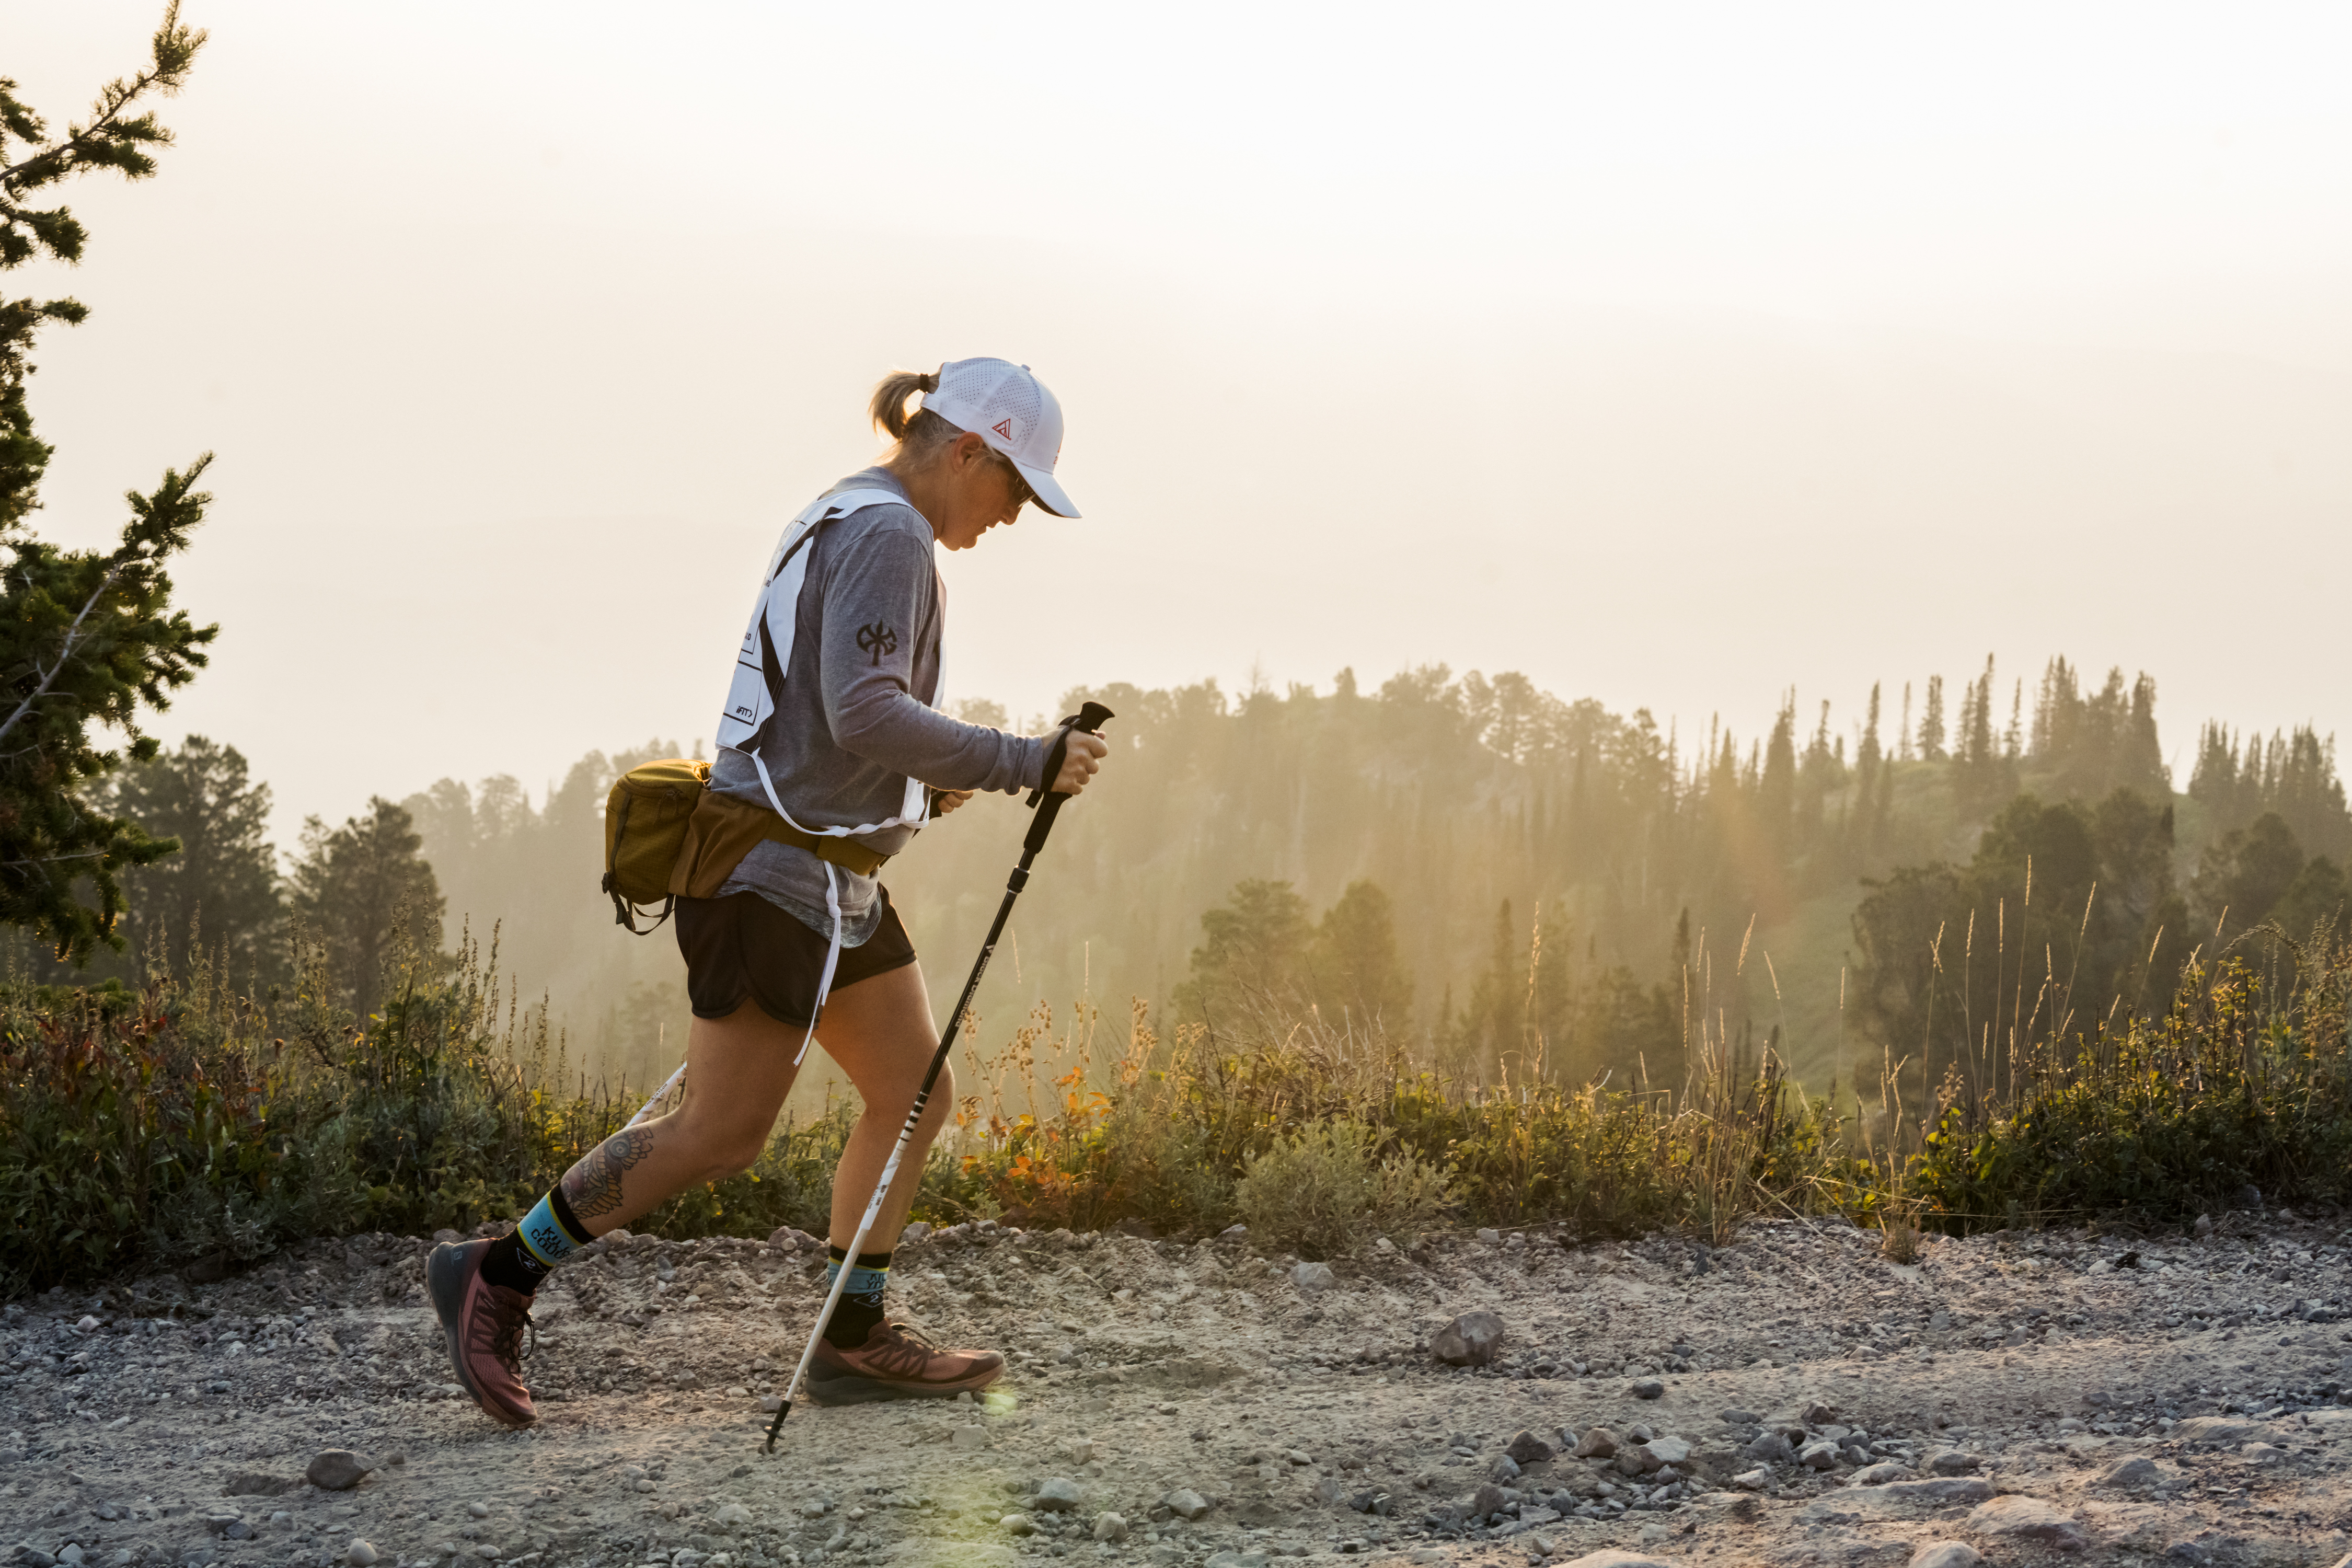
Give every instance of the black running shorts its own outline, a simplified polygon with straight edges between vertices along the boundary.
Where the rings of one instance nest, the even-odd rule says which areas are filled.
[[[754,892],[743,891],[715,900],[677,899],[675,920],[678,943],[688,966],[688,992],[697,1017],[718,1019],[733,1015],[749,998],[778,1022],[807,1027],[829,943],[827,937]],[[866,978],[914,963],[917,956],[886,890],[882,888],[880,921],[866,943],[842,948],[832,986],[835,992]]]

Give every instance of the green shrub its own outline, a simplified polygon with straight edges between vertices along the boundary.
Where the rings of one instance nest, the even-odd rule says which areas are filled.
[[[2210,973],[2192,959],[2165,1017],[2131,1021],[2076,1043],[2069,1054],[2045,1050],[2009,1100],[1990,1103],[1949,1086],[1910,1176],[1910,1190],[1928,1205],[1928,1224],[1957,1231],[1984,1226],[2126,1213],[2177,1222],[2204,1210],[2241,1206],[2240,1192],[2252,1185],[2271,1201],[2342,1203],[2352,1198],[2352,1058],[2347,1058],[2347,994],[2352,992],[2352,951],[2315,946],[2296,952],[2284,978],[2267,978],[2239,958],[2226,959]]]
[[[1258,1246],[1293,1249],[1312,1259],[1341,1256],[1377,1233],[1414,1240],[1444,1213],[1445,1174],[1408,1152],[1380,1152],[1378,1133],[1352,1121],[1341,1120],[1304,1127],[1276,1139],[1265,1152],[1249,1160],[1234,1187],[1234,1201]]]

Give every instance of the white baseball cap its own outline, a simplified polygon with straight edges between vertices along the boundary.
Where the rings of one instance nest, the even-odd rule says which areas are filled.
[[[1011,460],[1036,495],[1039,506],[1053,515],[1075,519],[1081,515],[1053,476],[1064,433],[1062,414],[1056,397],[1024,366],[997,358],[975,358],[942,363],[938,370],[938,389],[923,395],[922,406],[961,430],[979,434],[989,446]]]

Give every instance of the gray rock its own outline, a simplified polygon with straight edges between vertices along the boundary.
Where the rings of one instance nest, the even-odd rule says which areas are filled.
[[[1521,1466],[1507,1453],[1497,1456],[1490,1467],[1489,1473],[1490,1479],[1498,1483],[1507,1483],[1519,1479],[1522,1473]]]
[[[310,1483],[325,1490],[346,1490],[356,1485],[373,1467],[351,1449],[330,1448],[318,1453],[306,1468],[306,1477]]]
[[[1927,1462],[1925,1468],[1930,1474],[1937,1476],[1959,1476],[1978,1472],[1981,1463],[1978,1456],[1955,1449],[1937,1453]]]
[[[1337,1275],[1328,1263],[1303,1261],[1294,1266],[1290,1273],[1291,1281],[1297,1289],[1310,1295],[1321,1293],[1336,1288],[1339,1282]]]
[[[2197,1444],[2236,1445],[2255,1436],[2266,1430],[2260,1422],[2223,1416],[2197,1416],[2179,1422],[2170,1435],[2177,1440]]]
[[[1608,1428],[1596,1426],[1586,1431],[1573,1447],[1573,1457],[1607,1459],[1614,1457],[1619,1446],[1616,1435]]]
[[[2159,1484],[2164,1480],[2164,1474],[2154,1462],[2143,1456],[2135,1456],[2124,1459],[2111,1467],[2099,1476],[2098,1485],[2126,1489],[2139,1489]]]
[[[1481,1227],[1476,1230],[1476,1238],[1482,1243],[1492,1245],[1499,1244],[1501,1237],[1499,1231],[1491,1227]]]
[[[1226,1549],[1213,1553],[1206,1561],[1202,1568],[1268,1568],[1268,1558],[1265,1552]]]
[[[1237,1223],[1225,1228],[1219,1233],[1218,1239],[1237,1241],[1245,1239],[1248,1234],[1248,1226],[1244,1224]]]
[[[371,1568],[378,1562],[380,1554],[371,1542],[363,1539],[355,1539],[348,1544],[343,1559],[350,1568]]]
[[[1904,1479],[1910,1473],[1905,1466],[1894,1461],[1880,1461],[1867,1466],[1856,1471],[1851,1479],[1851,1484],[1865,1487],[1880,1486]]]
[[[912,1245],[927,1240],[934,1227],[927,1222],[912,1221],[905,1226],[898,1238],[898,1245]]]
[[[1507,1506],[1507,1500],[1502,1489],[1491,1482],[1480,1486],[1474,1493],[1466,1508],[1467,1518],[1483,1519],[1501,1511]]]
[[[1522,1467],[1554,1458],[1556,1449],[1530,1430],[1522,1429],[1514,1436],[1505,1450],[1507,1456]]]
[[[1012,1511],[1000,1516],[999,1524],[1006,1532],[1017,1536],[1025,1536],[1034,1533],[1037,1526],[1028,1514],[1019,1511]]]
[[[1890,1482],[1877,1489],[1882,1495],[1891,1499],[1905,1499],[1940,1504],[1979,1503],[1994,1496],[1991,1484],[1980,1477],[1940,1477]]]
[[[56,1568],[58,1559],[49,1552],[26,1545],[22,1545],[17,1548],[11,1561],[26,1568]]]
[[[1614,1467],[1620,1473],[1631,1477],[1647,1474],[1661,1468],[1662,1463],[1644,1444],[1634,1443],[1620,1447],[1614,1457]]]
[[[1770,1484],[1769,1471],[1761,1466],[1736,1475],[1732,1479],[1732,1486],[1746,1490],[1762,1490]]]
[[[1836,1422],[1839,1413],[1837,1406],[1816,1401],[1808,1403],[1800,1410],[1799,1418],[1804,1425],[1811,1426],[1822,1426]]]
[[[1974,1568],[1984,1561],[1980,1553],[1966,1543],[1949,1540],[1927,1542],[1918,1547],[1908,1561],[1907,1568]]]
[[[1195,1521],[1206,1515],[1212,1506],[1201,1494],[1190,1489],[1180,1488],[1166,1493],[1160,1500],[1173,1514],[1189,1521]]]
[[[1796,1454],[1788,1440],[1778,1432],[1767,1430],[1750,1440],[1739,1450],[1740,1458],[1767,1464],[1793,1462]]]
[[[1975,1509],[1967,1520],[1967,1528],[1979,1537],[2014,1542],[2031,1542],[2065,1551],[2079,1550],[2087,1544],[2087,1536],[2072,1516],[2040,1500],[2015,1494],[1991,1499]]]
[[[1118,1543],[1127,1540],[1129,1532],[1128,1524],[1123,1516],[1116,1512],[1107,1511],[1097,1515],[1093,1523],[1091,1533],[1094,1540],[1100,1542]]]
[[[1669,1436],[1651,1437],[1643,1446],[1663,1465],[1685,1466],[1694,1451],[1691,1444],[1683,1438]]]
[[[1806,1445],[1798,1454],[1799,1463],[1818,1471],[1828,1471],[1838,1464],[1838,1449],[1835,1444],[1827,1440],[1818,1440]]]
[[[1628,1392],[1634,1398],[1647,1401],[1660,1399],[1664,1392],[1664,1385],[1660,1380],[1654,1378],[1645,1378],[1634,1382],[1629,1385]]]
[[[1507,1333],[1502,1319],[1491,1312],[1476,1311],[1459,1316],[1432,1337],[1431,1353],[1440,1362],[1455,1366],[1486,1365],[1492,1362]]]
[[[1082,1503],[1081,1490],[1076,1481],[1056,1476],[1044,1482],[1031,1501],[1038,1510],[1048,1512],[1066,1512],[1076,1510]]]
[[[1738,1408],[1727,1408],[1719,1413],[1719,1419],[1727,1425],[1738,1426],[1760,1425],[1761,1417],[1753,1412]]]

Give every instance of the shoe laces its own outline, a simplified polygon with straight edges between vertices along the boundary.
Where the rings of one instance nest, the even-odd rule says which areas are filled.
[[[494,1294],[489,1299],[491,1327],[489,1352],[509,1372],[520,1375],[520,1363],[535,1352],[536,1342],[535,1326],[527,1306],[512,1306]]]
[[[941,1353],[942,1348],[922,1331],[911,1324],[901,1322],[886,1323],[884,1331],[908,1344],[934,1353]]]

